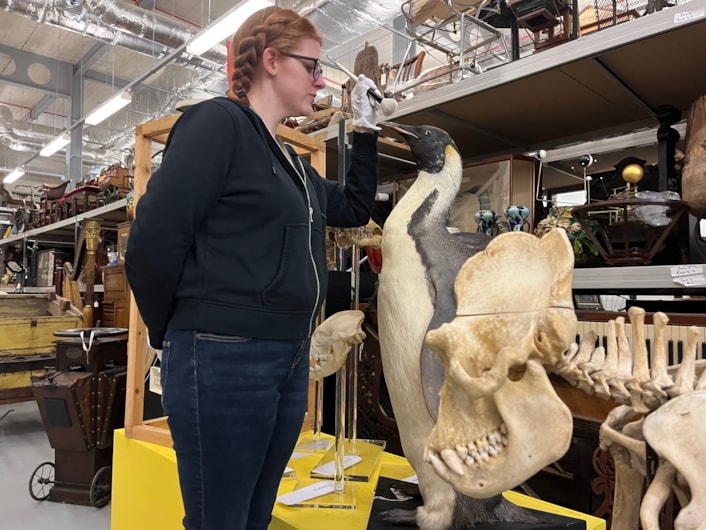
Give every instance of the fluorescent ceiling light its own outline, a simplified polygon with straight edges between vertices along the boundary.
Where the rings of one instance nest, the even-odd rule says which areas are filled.
[[[128,92],[123,92],[105,102],[93,110],[85,119],[85,123],[89,125],[96,125],[103,121],[116,112],[127,105],[133,100],[131,96]]]
[[[249,0],[233,10],[222,16],[213,23],[200,32],[186,47],[186,52],[194,56],[199,56],[201,55],[236,32],[238,28],[245,20],[249,16],[260,9],[274,5],[274,2],[267,0]]]
[[[15,170],[8,174],[7,174],[3,180],[3,183],[7,183],[8,184],[13,182],[17,180],[22,176],[26,173],[25,172],[23,168],[17,167]]]
[[[63,134],[58,136],[44,147],[40,152],[40,156],[44,157],[48,157],[54,154],[58,151],[65,146],[70,143],[70,136],[67,134]]]

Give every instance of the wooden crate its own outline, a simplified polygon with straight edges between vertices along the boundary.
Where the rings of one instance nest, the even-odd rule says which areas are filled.
[[[146,369],[147,329],[139,313],[132,292],[130,292],[128,352],[128,377],[126,394],[125,433],[127,437],[168,447],[172,447],[172,440],[165,417],[144,420],[144,380]],[[145,192],[152,168],[152,147],[153,141],[165,145],[169,132],[180,115],[175,115],[139,124],[136,129],[134,191],[135,208],[140,198]],[[326,148],[324,143],[280,124],[276,134],[293,146],[298,153],[310,155],[311,164],[321,175],[325,175],[326,161]],[[313,381],[309,387],[308,409],[302,427],[302,432],[313,428],[315,394]]]

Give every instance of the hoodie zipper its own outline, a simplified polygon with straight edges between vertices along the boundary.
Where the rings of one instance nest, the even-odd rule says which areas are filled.
[[[307,205],[309,213],[308,236],[308,247],[309,255],[315,275],[316,283],[316,297],[310,318],[309,329],[309,335],[313,334],[313,328],[316,315],[316,308],[319,304],[320,292],[320,281],[316,264],[313,254],[311,238],[312,240],[313,210],[311,204],[311,200],[305,177],[306,174],[301,159],[297,156],[297,161],[301,170],[301,174],[297,171],[298,176],[301,180],[304,187],[307,201]]]
[[[316,285],[316,298],[311,313],[308,332],[309,336],[313,333],[316,314],[316,309],[318,305],[321,294],[321,284],[315,259],[313,255],[312,242],[313,208],[311,204],[311,199],[308,188],[306,184],[306,173],[300,158],[297,154],[296,158],[301,170],[301,174],[297,169],[291,154],[288,150],[289,158],[282,153],[285,159],[288,159],[289,164],[297,175],[304,187],[309,218],[308,229],[308,251],[311,264],[315,275]],[[272,165],[272,172],[276,175],[276,169],[272,158],[273,154],[271,149],[269,149],[269,154]],[[268,135],[281,151],[281,148],[275,137],[270,133]],[[258,128],[260,135],[264,138],[263,128]]]

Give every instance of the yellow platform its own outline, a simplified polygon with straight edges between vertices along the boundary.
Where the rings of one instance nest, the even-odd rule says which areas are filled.
[[[180,497],[174,450],[165,447],[126,438],[123,430],[115,430],[114,438],[111,530],[178,530],[182,528],[183,509]],[[414,473],[405,459],[385,452],[372,479],[369,483],[357,483],[357,510],[341,510],[287,507],[278,503],[275,507],[269,530],[331,530],[332,512],[335,512],[335,526],[340,530],[365,530],[369,518],[376,484],[382,470],[383,476],[398,479],[406,478]],[[606,525],[604,520],[512,492],[506,492],[505,496],[516,504],[557,514],[585,520],[587,524],[587,530],[605,530]],[[319,462],[320,454],[313,455],[290,461],[298,476],[308,476],[309,471]],[[284,478],[279,489],[280,494],[293,490],[298,482],[295,478]]]

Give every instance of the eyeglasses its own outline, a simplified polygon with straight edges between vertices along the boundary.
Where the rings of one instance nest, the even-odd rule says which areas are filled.
[[[303,63],[307,69],[312,75],[315,82],[321,77],[323,69],[319,59],[287,52],[280,51],[281,55],[289,57],[294,58],[301,61],[311,61],[314,63],[313,67]]]

